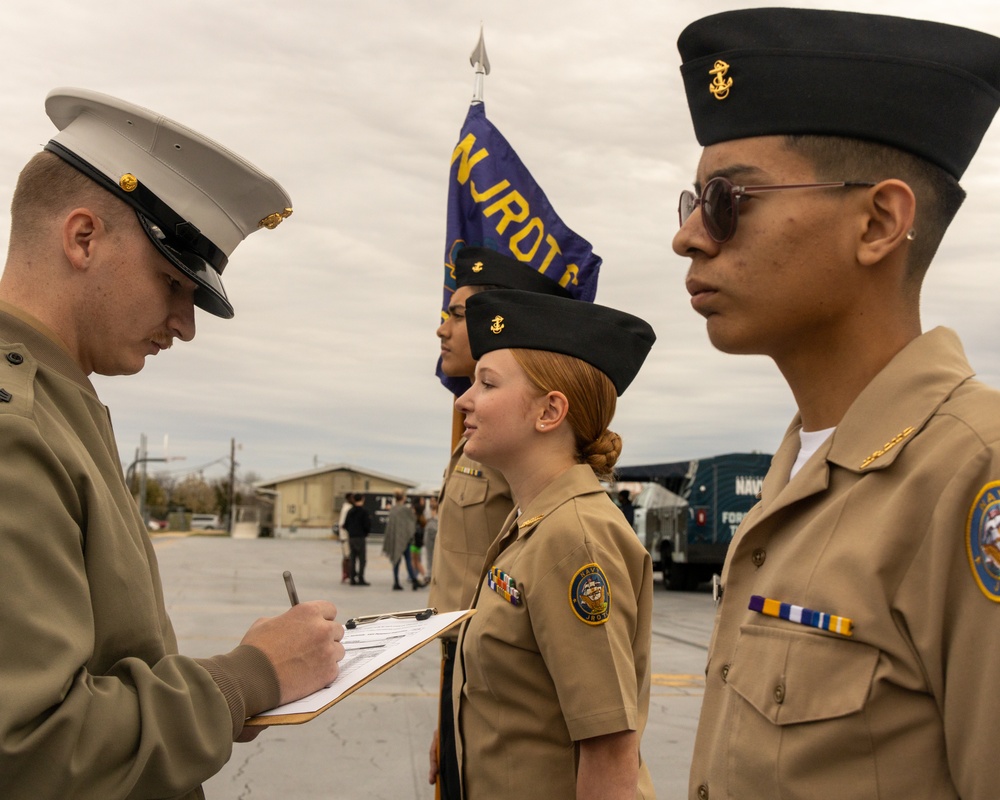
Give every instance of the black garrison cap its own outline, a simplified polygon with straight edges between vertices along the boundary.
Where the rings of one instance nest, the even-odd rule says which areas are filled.
[[[576,357],[594,366],[609,378],[620,396],[636,376],[656,338],[650,325],[636,316],[608,307],[567,298],[514,290],[496,290],[471,296],[466,305],[466,323],[473,357],[477,360],[489,351],[516,348],[551,351]]]
[[[473,247],[469,246],[459,251],[455,259],[456,287],[485,285],[555,295],[569,298],[571,294],[555,280],[547,277],[528,264],[485,247]]]
[[[1000,39],[978,31],[940,23],[879,15],[806,9],[764,8],[726,12],[706,17],[689,25],[678,38],[685,88],[698,142],[704,146],[735,139],[769,135],[806,134],[831,135],[879,142],[912,153],[961,178],[1000,104]]]

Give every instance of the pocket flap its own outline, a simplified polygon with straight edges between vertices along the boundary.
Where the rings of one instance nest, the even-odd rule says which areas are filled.
[[[729,667],[727,681],[730,687],[775,725],[786,725],[837,718],[861,711],[868,698],[879,656],[879,649],[860,642],[817,633],[756,625],[743,625],[741,629],[733,660]]]
[[[460,507],[465,507],[484,503],[487,496],[489,482],[487,478],[464,475],[456,475],[451,479],[458,482],[455,491],[449,492],[447,496],[454,500]]]

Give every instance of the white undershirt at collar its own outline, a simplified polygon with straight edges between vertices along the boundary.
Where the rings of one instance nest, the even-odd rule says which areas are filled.
[[[798,455],[792,467],[789,479],[791,480],[835,430],[835,427],[825,429],[816,431],[805,431],[800,429],[799,433],[800,443],[800,447]]]

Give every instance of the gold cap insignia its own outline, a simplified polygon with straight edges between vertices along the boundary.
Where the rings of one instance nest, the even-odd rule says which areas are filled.
[[[120,188],[126,192],[132,192],[138,187],[138,180],[132,173],[127,173],[122,175],[119,181]]]
[[[258,224],[258,228],[265,228],[272,230],[278,226],[282,221],[290,216],[294,211],[290,208],[286,208],[282,211],[273,213],[262,219]]]
[[[490,329],[492,333],[497,334],[501,333],[504,328],[505,327],[503,323],[504,319],[502,316],[498,315],[493,318],[492,323]]]
[[[484,267],[482,261],[477,261],[472,267],[472,272],[478,273],[482,271]]]
[[[714,65],[709,74],[714,76],[709,88],[714,97],[719,100],[724,100],[729,94],[733,82],[733,78],[726,78],[726,74],[730,68],[729,64],[721,60],[717,60]]]

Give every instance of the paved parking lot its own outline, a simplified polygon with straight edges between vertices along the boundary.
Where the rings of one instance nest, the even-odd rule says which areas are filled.
[[[335,798],[339,800],[430,800],[435,794],[427,782],[427,752],[436,721],[436,701],[439,677],[439,650],[431,643],[308,724],[270,728],[252,743],[236,745],[231,763],[205,786],[209,800],[252,800],[256,798]],[[372,587],[353,587],[340,584],[340,547],[331,540],[246,540],[221,537],[158,535],[154,540],[163,578],[166,600],[184,654],[203,657],[232,649],[255,618],[280,613],[289,606],[281,572],[291,570],[301,599],[328,598],[338,605],[338,618],[419,607],[427,603],[427,590],[392,592],[390,567],[375,539],[369,545],[367,577]],[[684,797],[695,728],[703,691],[703,670],[714,610],[709,592],[673,593],[658,587],[654,598],[651,708],[641,750],[650,767],[659,799]]]

